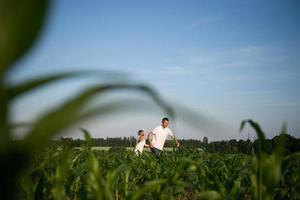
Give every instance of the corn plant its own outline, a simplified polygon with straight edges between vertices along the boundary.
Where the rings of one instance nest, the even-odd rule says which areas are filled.
[[[255,151],[255,155],[253,158],[253,173],[251,177],[252,183],[253,194],[253,198],[259,200],[263,200],[273,199],[276,185],[278,184],[281,178],[281,164],[283,155],[284,139],[284,133],[286,133],[286,128],[284,124],[281,132],[280,139],[279,143],[274,152],[270,156],[266,149],[266,143],[265,134],[260,127],[259,124],[251,120],[246,120],[241,123],[240,131],[244,128],[245,124],[248,123],[255,129],[258,139],[258,147]]]

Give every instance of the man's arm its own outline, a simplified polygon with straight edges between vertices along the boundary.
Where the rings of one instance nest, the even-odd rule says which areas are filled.
[[[170,130],[170,135],[172,138],[172,139],[176,141],[176,144],[178,148],[180,146],[180,144],[176,137],[174,133]]]
[[[180,145],[180,144],[175,135],[172,136],[173,138],[176,142],[177,147],[181,146]]]

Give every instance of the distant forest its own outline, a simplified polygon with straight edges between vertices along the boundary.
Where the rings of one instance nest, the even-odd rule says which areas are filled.
[[[256,140],[252,141],[248,140],[239,140],[233,139],[229,140],[215,141],[209,142],[207,137],[204,137],[202,141],[193,139],[183,139],[179,140],[181,144],[181,148],[201,148],[211,153],[219,152],[220,153],[237,153],[250,154],[252,150],[256,149],[258,145],[258,141]],[[136,143],[136,137],[116,137],[112,138],[106,137],[108,138],[92,138],[92,146],[99,147],[134,147]],[[85,145],[85,141],[81,139],[74,139],[70,137],[63,137],[59,140],[52,141],[53,145],[61,146],[74,147],[81,147]],[[287,154],[295,152],[300,151],[300,139],[286,134],[285,141],[285,154]],[[269,152],[271,152],[277,144],[279,137],[275,136],[274,138],[266,140],[266,147]],[[165,147],[171,147],[175,146],[174,141],[170,140],[166,140]]]

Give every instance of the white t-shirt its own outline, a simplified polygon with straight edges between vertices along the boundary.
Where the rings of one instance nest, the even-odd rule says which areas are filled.
[[[139,142],[138,143],[136,146],[134,151],[135,151],[138,156],[139,152],[141,154],[145,145],[146,142],[144,138],[143,140],[142,140]]]
[[[152,139],[152,143],[154,147],[159,149],[162,150],[166,139],[167,139],[168,136],[174,136],[174,135],[170,129],[168,127],[164,128],[162,126],[158,126],[152,130],[153,135]]]

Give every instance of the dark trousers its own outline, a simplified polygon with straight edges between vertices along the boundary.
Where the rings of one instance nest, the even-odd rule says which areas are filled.
[[[150,148],[153,155],[157,158],[159,157],[160,150],[157,148],[153,147],[151,148]]]

